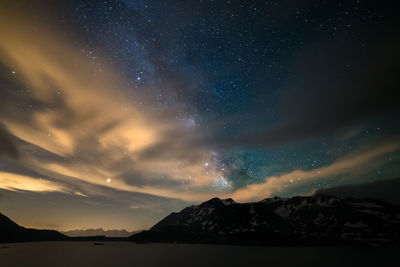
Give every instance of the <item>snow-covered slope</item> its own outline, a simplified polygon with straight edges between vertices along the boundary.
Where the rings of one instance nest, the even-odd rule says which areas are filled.
[[[317,244],[358,243],[367,244],[398,243],[400,239],[400,207],[377,200],[357,199],[342,199],[320,194],[309,197],[295,197],[287,199],[276,198],[269,198],[259,202],[238,204],[231,199],[222,200],[215,198],[201,204],[188,207],[177,213],[172,213],[155,225],[150,230],[132,236],[131,240],[139,242],[163,241],[168,242],[221,243],[266,244]]]

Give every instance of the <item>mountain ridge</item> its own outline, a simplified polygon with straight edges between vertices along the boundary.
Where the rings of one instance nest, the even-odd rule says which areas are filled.
[[[23,227],[14,222],[9,218],[1,213],[0,214],[0,243],[13,242],[41,241],[48,241],[65,240],[69,239],[66,236],[54,230],[40,230],[28,228]]]
[[[309,197],[295,197],[284,199],[277,197],[265,199],[259,202],[247,203],[237,203],[232,200],[211,199],[198,205],[192,205],[178,212],[171,213],[148,230],[131,236],[129,240],[140,243],[153,242],[208,243],[256,245],[372,245],[400,244],[400,206],[375,199],[360,199],[348,198],[344,199],[322,194],[317,194]]]
[[[19,225],[6,216],[0,212],[0,243],[30,242],[39,241],[128,241],[127,237],[107,237],[103,235],[78,236],[74,237],[70,237],[63,234],[57,231],[53,230],[42,230],[27,228]]]
[[[61,231],[61,233],[67,236],[72,237],[80,237],[95,236],[116,237],[128,237],[136,233],[141,232],[139,231],[132,231],[130,232],[125,229],[118,230],[118,229],[105,230],[101,228],[90,228],[88,229],[80,229],[65,231]]]

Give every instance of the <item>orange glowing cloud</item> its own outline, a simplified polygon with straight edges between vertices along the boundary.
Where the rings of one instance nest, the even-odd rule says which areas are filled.
[[[21,96],[25,100],[39,103],[38,107],[24,113],[14,107],[10,108],[10,114],[1,114],[0,119],[10,133],[27,144],[19,148],[23,153],[20,162],[25,168],[32,169],[39,173],[52,176],[60,180],[66,186],[73,180],[82,181],[81,194],[88,195],[84,188],[86,183],[132,192],[138,192],[188,200],[201,199],[212,195],[210,188],[213,182],[224,174],[210,160],[212,149],[197,141],[202,138],[195,127],[188,127],[177,120],[174,114],[181,111],[182,106],[179,102],[167,112],[155,110],[145,94],[139,94],[127,90],[128,79],[115,67],[111,67],[102,60],[89,58],[77,47],[54,30],[38,23],[34,23],[17,12],[0,11],[0,61],[12,71],[11,78],[31,93]],[[144,156],[149,149],[159,146],[166,143],[154,156]],[[37,154],[31,154],[31,150],[41,151]],[[210,162],[210,166],[205,167],[203,162]],[[104,182],[110,178],[112,182]]]
[[[28,176],[15,174],[6,172],[0,172],[0,188],[2,189],[14,191],[19,190],[39,192],[67,192],[65,188],[58,184],[47,180],[34,178]]]

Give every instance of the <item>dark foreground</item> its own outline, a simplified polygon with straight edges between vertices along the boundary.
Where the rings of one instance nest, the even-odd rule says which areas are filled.
[[[256,247],[213,245],[163,244],[138,244],[127,242],[104,242],[100,243],[88,242],[64,242],[41,242],[19,243],[0,244],[0,266],[4,267],[11,266],[15,267],[22,266],[56,266],[60,267],[69,266],[168,266],[269,266],[277,267],[284,266],[294,266],[298,267],[305,266],[322,266],[326,267],[333,266],[400,266],[400,258],[398,254],[398,248],[348,247]]]

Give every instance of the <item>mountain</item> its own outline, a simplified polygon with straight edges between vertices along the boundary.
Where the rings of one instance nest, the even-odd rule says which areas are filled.
[[[400,205],[400,196],[399,192],[400,188],[400,178],[390,179],[375,182],[360,184],[349,185],[331,188],[323,189],[317,191],[322,194],[326,194],[334,196],[341,198],[353,197],[354,198],[370,198],[379,199],[388,202],[394,203]]]
[[[56,231],[52,230],[40,230],[25,228],[17,224],[4,215],[0,213],[0,243],[11,242],[16,242],[39,241],[49,241],[62,240],[66,240],[67,238],[66,236]]]
[[[75,230],[66,231],[60,232],[67,236],[72,237],[79,237],[96,236],[115,237],[127,237],[134,234],[140,232],[138,231],[129,232],[124,229],[122,230],[104,230],[101,228],[97,228],[99,229],[95,229]]]
[[[400,206],[377,200],[348,198],[343,199],[321,194],[317,194],[310,197],[296,197],[285,199],[276,197],[263,200],[259,202],[238,204],[231,199],[224,199],[214,198],[199,205],[190,206],[177,213],[173,213],[166,217],[155,225],[149,230],[133,235],[129,239],[137,243],[151,242],[217,243],[228,244],[277,245],[331,245],[400,244]]]

